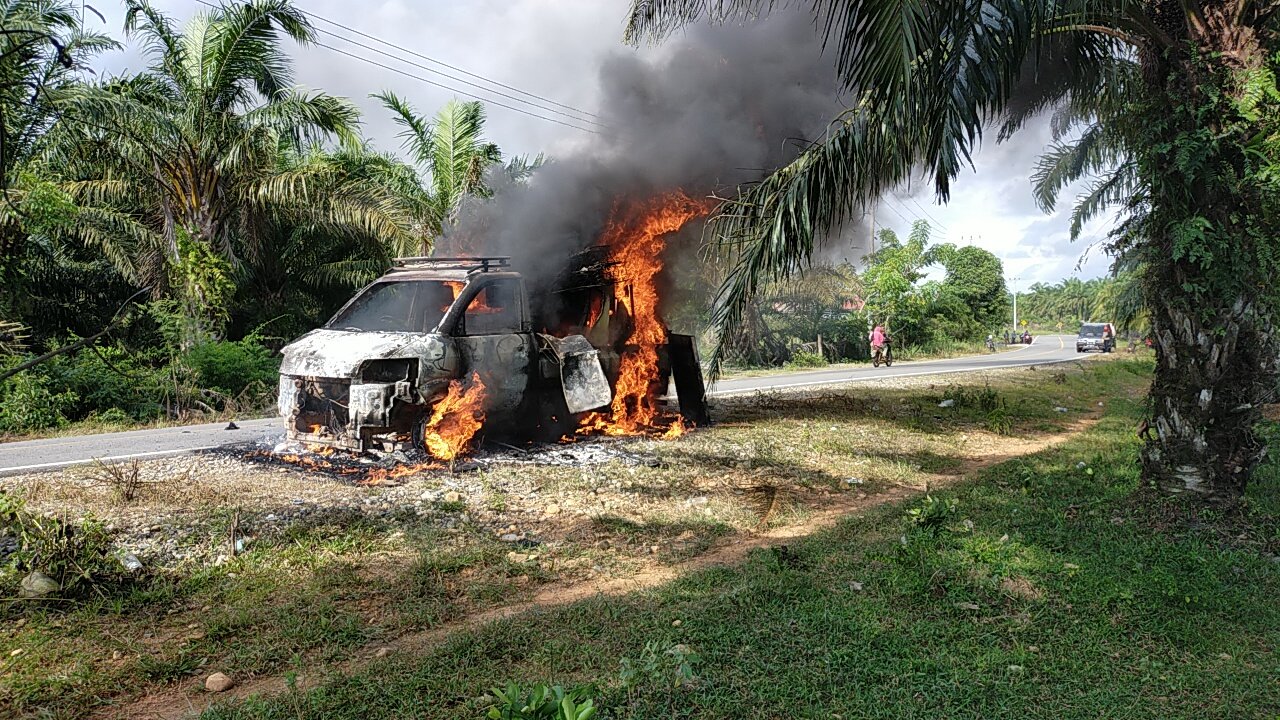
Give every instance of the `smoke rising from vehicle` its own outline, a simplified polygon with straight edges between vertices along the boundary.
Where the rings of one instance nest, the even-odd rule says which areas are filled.
[[[534,299],[574,252],[596,243],[616,202],[646,198],[668,190],[683,189],[690,197],[731,196],[739,184],[753,181],[795,157],[805,142],[820,139],[825,128],[842,110],[832,58],[823,56],[820,38],[807,12],[777,12],[763,20],[740,26],[696,26],[658,47],[636,51],[623,47],[603,61],[598,73],[602,96],[599,112],[608,128],[584,141],[574,151],[554,157],[524,185],[496,179],[493,199],[469,203],[444,245],[451,251],[465,250],[512,256],[515,266],[527,274]],[[684,256],[698,247],[702,223],[694,223],[669,245],[669,251]],[[865,230],[847,230],[839,242],[846,250],[865,236]]]

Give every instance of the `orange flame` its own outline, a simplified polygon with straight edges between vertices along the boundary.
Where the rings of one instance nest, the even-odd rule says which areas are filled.
[[[398,479],[414,475],[424,471],[442,469],[442,465],[437,462],[427,462],[414,464],[403,464],[390,468],[381,468],[369,471],[357,483],[361,485],[371,486],[380,485]]]
[[[446,395],[436,403],[431,416],[424,427],[422,440],[427,450],[433,457],[447,461],[452,460],[467,448],[482,425],[485,418],[483,406],[486,393],[478,374],[473,372],[466,387],[459,380],[451,381]]]
[[[661,413],[657,406],[659,372],[657,347],[666,342],[666,328],[659,316],[659,296],[656,279],[664,266],[662,255],[666,236],[679,230],[690,221],[707,214],[712,206],[711,202],[693,200],[679,190],[657,196],[644,202],[616,207],[604,232],[603,243],[610,247],[619,301],[632,319],[632,327],[621,362],[613,401],[608,413],[592,413],[584,418],[578,430],[580,434],[602,433],[610,435],[640,434],[652,431]],[[667,428],[662,436],[673,437],[684,432],[684,424],[677,421]]]

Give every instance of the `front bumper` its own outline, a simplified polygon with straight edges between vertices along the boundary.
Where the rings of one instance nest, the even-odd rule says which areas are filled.
[[[307,378],[282,375],[279,382],[278,408],[289,440],[356,451],[367,450],[372,436],[406,430],[397,427],[396,408],[398,401],[411,402],[411,387],[408,381],[384,383],[358,383],[339,378]]]

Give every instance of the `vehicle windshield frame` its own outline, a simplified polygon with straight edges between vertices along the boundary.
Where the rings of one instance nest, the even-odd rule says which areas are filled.
[[[448,287],[457,281],[442,278],[429,278],[415,277],[397,278],[382,278],[367,286],[355,295],[323,325],[323,329],[345,332],[367,332],[412,334],[417,335],[437,333],[441,323],[457,300],[461,284],[457,290]],[[368,309],[369,303],[382,293],[390,292],[392,287],[422,286],[436,284],[442,291],[437,301],[442,300],[445,293],[453,294],[448,303],[433,309],[429,307],[415,308],[416,303],[426,300],[419,294],[409,299],[409,306],[403,309],[406,314],[404,326],[397,327],[381,327],[364,319],[359,322],[353,322],[359,313]],[[411,321],[409,314],[416,314],[421,317],[417,323]],[[400,310],[392,305],[388,310]]]

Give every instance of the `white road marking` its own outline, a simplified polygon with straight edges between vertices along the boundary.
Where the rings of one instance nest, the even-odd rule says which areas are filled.
[[[15,474],[26,471],[45,470],[91,463],[95,461],[112,462],[147,457],[160,457],[170,455],[179,455],[203,450],[214,449],[221,446],[215,445],[188,448],[154,451],[140,453],[66,461],[0,468],[0,473],[10,473]]]

